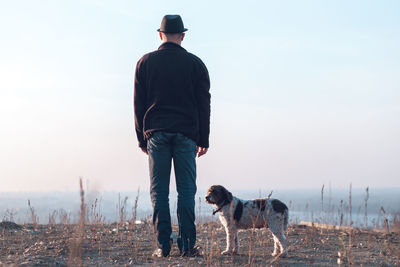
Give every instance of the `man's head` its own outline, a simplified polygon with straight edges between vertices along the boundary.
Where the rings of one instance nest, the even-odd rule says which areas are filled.
[[[160,28],[158,30],[160,37],[160,39],[164,42],[173,42],[179,44],[183,41],[185,34],[184,32],[188,30],[184,27],[183,22],[180,16],[178,15],[165,15],[162,20]]]
[[[183,41],[185,34],[186,33],[167,33],[159,32],[160,40],[161,38],[162,42],[173,42],[179,44]]]

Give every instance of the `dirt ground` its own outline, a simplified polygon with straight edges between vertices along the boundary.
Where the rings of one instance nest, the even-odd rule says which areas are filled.
[[[194,258],[181,258],[175,243],[169,258],[158,259],[151,256],[155,246],[154,233],[151,225],[146,223],[136,225],[127,223],[123,225],[112,224],[86,225],[83,230],[77,225],[39,225],[35,227],[28,225],[21,226],[3,221],[0,225],[0,266],[150,266],[337,266],[339,260],[343,266],[353,265],[358,266],[400,266],[400,250],[399,239],[400,233],[369,231],[355,229],[349,230],[327,230],[310,226],[296,225],[290,225],[288,233],[289,254],[287,258],[272,258],[273,241],[268,230],[249,230],[240,232],[239,236],[241,248],[238,255],[232,256],[221,256],[220,252],[225,248],[225,233],[218,222],[214,222],[198,225],[198,244],[202,249],[202,256]],[[178,231],[174,225],[174,232]]]

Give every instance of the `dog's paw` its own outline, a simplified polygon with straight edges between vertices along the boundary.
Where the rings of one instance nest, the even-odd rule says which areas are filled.
[[[274,251],[271,255],[273,257],[275,257],[279,255],[279,252],[278,251]]]
[[[226,250],[222,252],[221,251],[221,255],[232,255],[237,253],[231,250]]]
[[[286,251],[281,253],[275,252],[274,252],[270,255],[273,257],[277,257],[286,258],[288,254],[288,252]]]

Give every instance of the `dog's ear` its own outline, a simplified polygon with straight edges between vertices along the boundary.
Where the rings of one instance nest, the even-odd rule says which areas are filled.
[[[227,198],[229,202],[229,204],[232,200],[233,199],[232,194],[231,192],[227,191]]]
[[[227,200],[226,202],[230,203],[232,200],[232,193],[227,190],[224,188],[224,193],[226,201]]]

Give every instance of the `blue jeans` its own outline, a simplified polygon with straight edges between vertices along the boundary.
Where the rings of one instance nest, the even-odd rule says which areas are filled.
[[[179,133],[158,132],[154,132],[148,141],[147,147],[149,158],[150,186],[150,191],[153,208],[153,223],[158,243],[159,248],[169,252],[171,248],[170,241],[170,236],[172,231],[169,204],[169,193],[171,166],[173,160],[178,197],[177,208],[177,213],[179,229],[178,245],[181,251],[186,251],[194,247],[196,240],[195,213],[196,173],[196,143],[192,140]]]

